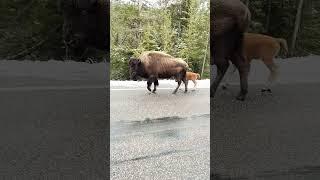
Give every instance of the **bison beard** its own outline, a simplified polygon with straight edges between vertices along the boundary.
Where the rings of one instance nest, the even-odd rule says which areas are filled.
[[[129,70],[131,79],[136,80],[140,77],[147,79],[147,88],[150,92],[152,83],[154,84],[154,88],[152,91],[154,94],[156,91],[156,87],[159,85],[158,78],[162,78],[164,79],[174,77],[178,84],[176,88],[172,94],[175,94],[183,81],[185,85],[185,92],[187,92],[187,88],[188,82],[186,79],[186,74],[188,67],[186,62],[179,58],[174,58],[173,56],[166,54],[162,52],[152,51],[148,51],[142,53],[139,58],[131,58],[129,61]]]
[[[211,65],[217,65],[217,75],[214,81],[211,85],[210,90],[210,97],[214,97],[216,91],[223,77],[229,66],[229,59],[236,66],[239,72],[240,76],[241,91],[237,97],[238,100],[244,100],[248,90],[248,85],[247,80],[249,69],[249,64],[246,62],[242,53],[244,32],[245,32],[249,24],[251,15],[247,7],[239,0],[214,0],[210,7],[211,15],[210,27],[213,28],[213,33],[210,38],[211,38],[210,50],[212,50],[211,55]]]

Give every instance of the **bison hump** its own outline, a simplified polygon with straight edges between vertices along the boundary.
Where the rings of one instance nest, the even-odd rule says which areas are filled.
[[[211,9],[213,17],[211,23],[213,23],[213,31],[214,35],[219,35],[223,33],[224,32],[228,31],[236,25],[239,29],[241,31],[246,31],[249,25],[249,23],[251,19],[251,14],[248,8],[239,0],[214,0],[212,4]]]
[[[181,58],[176,58],[170,55],[163,52],[153,51],[148,51],[142,53],[139,58],[144,65],[144,66],[146,69],[150,69],[158,71],[164,71],[165,69],[180,66],[178,67],[188,68],[188,64]]]
[[[174,57],[170,55],[160,51],[145,51],[147,52],[143,52],[140,56],[140,59],[144,59],[148,58],[148,57],[153,59],[166,58],[174,58]]]

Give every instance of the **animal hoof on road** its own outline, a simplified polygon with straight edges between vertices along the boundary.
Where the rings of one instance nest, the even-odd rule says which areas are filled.
[[[151,92],[151,88],[149,87],[146,88]]]
[[[245,99],[245,95],[244,94],[240,94],[235,98],[240,101],[244,101]]]
[[[272,93],[271,89],[269,88],[265,88],[261,89],[261,92],[264,93],[265,92]]]

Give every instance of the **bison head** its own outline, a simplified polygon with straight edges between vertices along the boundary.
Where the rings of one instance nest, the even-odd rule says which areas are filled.
[[[130,58],[129,63],[129,69],[130,79],[135,80],[133,81],[137,81],[139,77],[139,76],[143,75],[140,73],[143,71],[143,67],[140,59],[134,58]]]

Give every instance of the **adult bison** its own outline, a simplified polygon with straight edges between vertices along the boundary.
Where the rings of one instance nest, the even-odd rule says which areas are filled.
[[[217,74],[215,79],[211,85],[211,90],[210,96],[214,97],[216,91],[223,77],[229,66],[229,59],[236,66],[240,74],[240,78],[241,90],[237,97],[238,100],[244,100],[246,95],[248,91],[248,85],[247,81],[249,69],[249,64],[245,61],[242,53],[244,32],[247,30],[251,17],[249,9],[239,0],[213,0],[210,7],[211,15],[210,27],[212,28],[211,41],[210,46],[211,50],[211,65],[217,65]]]
[[[156,87],[159,85],[158,78],[169,78],[174,77],[179,86],[174,90],[173,94],[175,94],[180,86],[182,81],[184,82],[185,86],[185,92],[187,92],[187,86],[188,82],[186,79],[186,72],[188,69],[188,65],[185,61],[180,58],[175,58],[168,54],[162,52],[152,51],[143,52],[138,58],[130,58],[129,63],[129,68],[130,78],[136,81],[140,77],[147,79],[147,88],[150,92],[152,83],[154,83],[154,88],[152,92],[155,93],[156,91]]]

